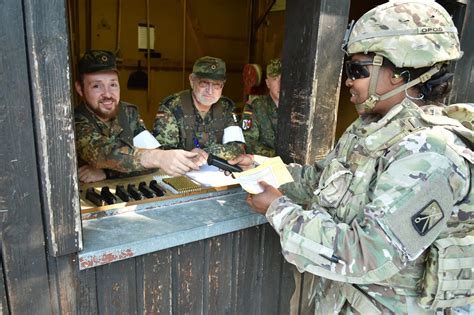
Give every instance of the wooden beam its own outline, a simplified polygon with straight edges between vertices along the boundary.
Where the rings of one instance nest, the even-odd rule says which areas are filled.
[[[191,36],[197,48],[198,56],[204,56],[205,54],[203,47],[209,47],[207,40],[203,32],[196,13],[194,8],[192,6],[192,1],[188,1],[186,4],[186,23],[191,31]],[[184,1],[180,0],[181,5],[184,6]],[[183,33],[187,31],[186,29],[183,29]]]
[[[453,80],[453,87],[450,96],[449,103],[464,102],[474,102],[474,89],[472,88],[474,85],[474,43],[472,40],[474,37],[474,1],[469,1],[467,5],[461,4],[457,4],[457,10],[454,12],[450,12],[454,17],[454,22],[459,21],[460,25],[456,25],[460,33],[460,37],[461,47],[464,52],[463,57],[455,63],[455,68]]]
[[[0,175],[0,210],[3,214],[1,225],[1,252],[9,309],[3,310],[12,314],[53,314],[46,259],[39,187],[34,128],[33,124],[34,116],[32,112],[33,103],[31,95],[34,86],[30,86],[28,67],[29,58],[26,46],[24,4],[20,1],[7,1],[0,4],[0,37],[2,41],[2,62],[0,62],[0,115],[0,156],[2,168]],[[0,295],[3,304],[6,299]]]
[[[347,24],[350,0],[320,0],[316,1],[294,0],[286,2],[285,31],[285,37],[283,51],[281,88],[279,112],[279,127],[277,139],[277,152],[285,162],[296,162],[304,164],[308,164],[324,157],[333,147],[336,123],[336,117],[339,98],[341,73],[343,62],[343,53],[340,48]]]
[[[38,163],[37,168],[40,172],[40,189],[47,234],[48,251],[50,255],[57,256],[77,252],[82,246],[80,215],[76,158],[74,138],[73,109],[71,102],[71,94],[69,56],[69,43],[67,27],[65,1],[55,0],[40,3],[32,0],[24,0],[26,36],[29,64],[29,71],[32,87],[32,99],[34,114],[34,133],[36,137],[36,146]]]

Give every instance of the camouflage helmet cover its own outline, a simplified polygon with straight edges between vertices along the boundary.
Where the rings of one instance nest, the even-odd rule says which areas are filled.
[[[462,55],[456,28],[448,12],[440,5],[433,0],[393,0],[378,6],[364,14],[355,24],[348,39],[346,50],[348,54],[372,52],[387,58],[397,67],[411,67],[418,68],[431,66],[439,62],[459,59]]]

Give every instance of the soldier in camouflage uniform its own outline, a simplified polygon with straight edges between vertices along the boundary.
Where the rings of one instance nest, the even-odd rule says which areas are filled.
[[[269,94],[256,97],[252,102],[245,105],[242,118],[242,129],[243,129],[247,147],[246,152],[270,157],[275,156],[275,138],[277,130],[278,112],[277,114],[279,100],[281,71],[281,61],[278,59],[273,59],[268,64],[266,70],[266,84],[269,89]]]
[[[132,139],[146,129],[135,106],[120,100],[120,88],[116,66],[115,57],[110,51],[87,51],[78,63],[78,78],[75,83],[75,87],[82,100],[75,110],[75,131],[79,168],[78,172],[80,180],[84,182],[92,182],[109,178],[137,175],[149,170],[160,168],[165,172],[171,175],[180,175],[192,169],[198,169],[202,161],[197,154],[180,150],[143,149],[135,147]]]
[[[468,198],[470,183],[470,167],[474,161],[472,152],[457,134],[437,124],[455,125],[455,121],[439,114],[449,112],[436,101],[443,99],[450,86],[447,62],[462,57],[457,32],[448,12],[432,0],[398,0],[382,4],[363,15],[348,32],[344,48],[349,57],[346,63],[347,85],[360,117],[345,131],[334,149],[325,159],[310,166],[290,165],[289,169],[295,181],[278,189],[262,182],[263,193],[248,196],[247,202],[257,211],[266,215],[269,222],[280,236],[283,256],[302,272],[306,271],[321,277],[314,291],[316,314],[387,314],[433,314],[434,310],[425,310],[420,285],[425,273],[426,250],[435,240],[446,232],[452,221],[472,223],[473,213],[472,199]],[[244,155],[229,162],[245,168],[251,167],[252,156]],[[307,210],[300,205],[309,205]],[[458,128],[466,129],[458,123]],[[472,234],[472,224],[468,233]]]
[[[218,58],[206,56],[196,60],[189,78],[191,89],[182,91],[167,97],[161,103],[154,124],[153,133],[157,140],[164,146],[168,148],[180,148],[199,153],[202,158],[207,159],[208,152],[228,160],[244,152],[244,138],[234,113],[234,102],[221,94],[224,86],[226,77],[226,69],[225,62]]]

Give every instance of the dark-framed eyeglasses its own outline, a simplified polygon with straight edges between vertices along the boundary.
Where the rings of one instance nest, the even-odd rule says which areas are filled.
[[[362,78],[366,78],[370,77],[370,71],[369,71],[367,66],[369,65],[373,65],[373,60],[347,60],[345,63],[345,68],[347,77],[352,80],[356,80]]]
[[[199,79],[197,82],[198,86],[203,89],[210,89],[211,87],[215,90],[219,90],[223,89],[224,85],[224,82],[222,81],[211,81],[203,79]]]

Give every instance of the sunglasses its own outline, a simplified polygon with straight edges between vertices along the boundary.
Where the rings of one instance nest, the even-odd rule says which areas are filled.
[[[355,61],[349,60],[345,62],[345,68],[347,77],[352,80],[356,80],[362,78],[368,78],[370,75],[370,73],[367,66],[369,65],[373,65],[373,60]]]

